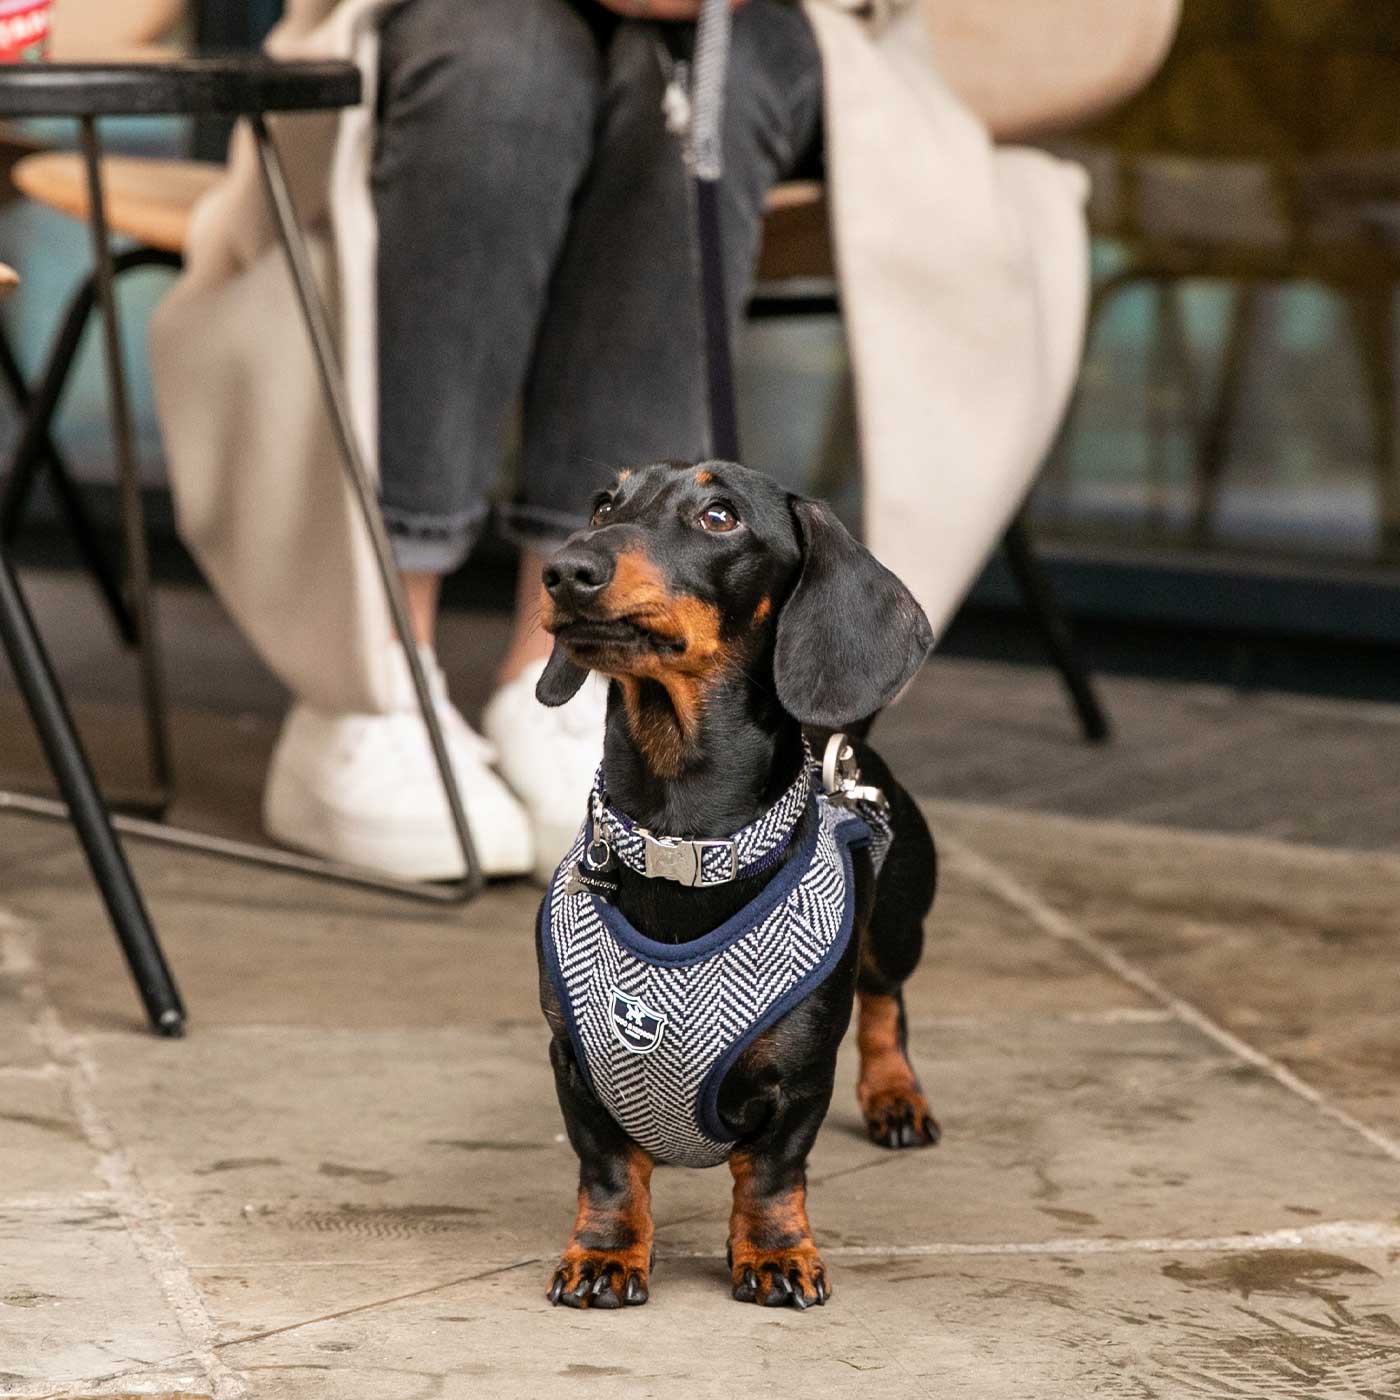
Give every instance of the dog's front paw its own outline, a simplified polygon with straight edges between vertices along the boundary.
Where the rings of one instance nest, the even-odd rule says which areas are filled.
[[[551,1303],[573,1308],[615,1309],[625,1306],[640,1306],[649,1300],[649,1259],[639,1259],[635,1249],[608,1250],[582,1249],[571,1246],[563,1255],[546,1296]]]
[[[878,1145],[894,1149],[936,1145],[942,1132],[927,1101],[917,1088],[899,1087],[861,1095],[861,1105],[869,1138]]]
[[[813,1305],[824,1305],[833,1291],[826,1274],[824,1263],[814,1244],[804,1243],[785,1250],[729,1249],[733,1298],[770,1307],[792,1306],[802,1311]]]

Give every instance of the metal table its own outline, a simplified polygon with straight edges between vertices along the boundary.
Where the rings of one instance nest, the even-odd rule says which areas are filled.
[[[108,813],[10,561],[0,542],[0,635],[64,801],[0,792],[0,809],[73,821],[153,1028],[170,1037],[184,1033],[185,1011],[149,915],[113,829],[191,850],[448,901],[469,899],[482,882],[451,760],[415,643],[390,544],[379,512],[377,492],[353,429],[338,352],[266,114],[344,108],[360,101],[360,71],[347,62],[279,62],[257,54],[136,64],[37,64],[0,68],[0,117],[70,117],[78,120],[86,172],[97,303],[102,314],[110,418],[122,503],[127,599],[139,653],[153,777],[163,805],[170,788],[169,747],[137,462],[135,457],[102,181],[100,117],[145,115],[234,116],[247,120],[256,144],[266,194],[303,316],[341,458],[372,544],[395,628],[405,653],[465,863],[462,880],[428,888],[278,850],[215,838]]]

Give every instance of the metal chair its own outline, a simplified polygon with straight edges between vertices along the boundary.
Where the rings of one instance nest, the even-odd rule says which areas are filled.
[[[141,663],[151,791],[133,805],[148,815],[161,816],[168,804],[173,780],[163,690],[159,677],[159,647],[152,620],[146,542],[133,533],[130,501],[124,511],[125,578],[111,561],[79,488],[52,437],[52,425],[85,330],[102,295],[97,266],[73,295],[37,384],[27,383],[8,339],[0,332],[0,372],[19,410],[24,425],[0,494],[0,540],[12,548],[36,481],[45,476],[82,559],[124,645],[136,649]],[[68,0],[55,7],[49,54],[54,62],[152,62],[178,55],[171,36],[183,16],[183,0]],[[22,154],[30,139],[7,130],[4,143],[20,155],[8,174],[15,191],[86,222],[90,216],[92,193],[85,153]],[[148,225],[115,177],[125,161],[102,159],[108,220],[115,231],[135,238],[139,247],[111,259],[113,278],[144,266],[179,267],[178,249],[170,249],[166,230]],[[31,160],[40,163],[22,183],[18,168]],[[39,194],[32,193],[27,181],[37,178]]]
[[[221,164],[167,159],[104,156],[86,127],[82,153],[45,152],[22,158],[11,172],[19,192],[67,216],[102,225],[94,273],[80,286],[67,309],[39,382],[32,390],[13,372],[25,423],[0,498],[0,542],[12,541],[36,481],[45,473],[123,641],[134,647],[140,660],[146,740],[152,792],[112,819],[117,831],[159,843],[439,903],[461,903],[480,890],[482,880],[437,714],[431,703],[415,646],[404,647],[465,863],[464,877],[448,882],[410,882],[266,845],[229,840],[169,826],[162,821],[174,792],[166,701],[137,474],[131,458],[124,392],[114,398],[121,471],[126,578],[119,579],[83,506],[82,495],[51,439],[52,423],[92,311],[100,308],[109,327],[115,320],[115,283],[129,272],[149,266],[179,270],[193,208],[224,172]],[[371,482],[360,461],[339,379],[334,345],[299,238],[283,238],[302,309],[313,339],[330,416],[375,549],[390,608],[401,636],[410,636]],[[176,55],[160,42],[183,9],[178,0],[64,0],[74,45],[84,60],[116,51],[124,62],[161,64]],[[258,142],[266,188],[282,233],[295,227],[295,217],[267,127],[256,115],[249,117]],[[42,816],[63,816],[62,806],[43,799],[3,793],[4,806]],[[108,256],[107,231],[132,239],[134,247]],[[13,359],[0,337],[0,376]],[[56,58],[68,58],[62,30],[55,35]]]
[[[132,441],[97,120],[109,115],[208,114],[242,117],[248,122],[267,206],[310,346],[344,474],[369,542],[396,636],[401,642],[465,865],[462,879],[439,885],[415,884],[267,847],[223,840],[125,816],[109,821],[73,732],[64,701],[0,544],[0,634],[44,743],[65,803],[20,794],[0,793],[0,809],[76,823],[154,1027],[177,1034],[184,1016],[169,976],[153,982],[146,974],[154,939],[138,891],[111,835],[111,828],[178,847],[444,902],[462,902],[481,888],[482,879],[447,745],[417,647],[375,488],[355,435],[335,341],[267,112],[340,110],[360,101],[362,75],[348,62],[278,62],[255,55],[211,60],[162,59],[143,63],[15,64],[0,72],[0,113],[77,119],[81,130],[88,220],[93,242],[96,300],[102,312],[109,406],[120,486],[138,640],[143,644],[143,681],[148,699],[161,696],[161,675],[155,651],[139,480]]]

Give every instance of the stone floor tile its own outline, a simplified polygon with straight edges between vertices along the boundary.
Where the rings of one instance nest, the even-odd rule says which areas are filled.
[[[1400,1136],[1400,1025],[1394,953],[1400,930],[1400,859],[1393,855],[1332,852],[1258,840],[1242,840],[948,806],[935,809],[935,820],[996,864],[1014,880],[1081,929],[1135,960],[1173,992],[1200,1006],[1223,1025],[1325,1087],[1339,1103]]]
[[[34,1077],[0,1073],[0,1201],[12,1200],[36,1193],[65,1193],[75,1195],[97,1189],[103,1184],[95,1174],[95,1158],[69,1102],[66,1082],[58,1077]]]
[[[463,909],[418,905],[285,875],[259,874],[254,888],[244,867],[138,846],[132,856],[196,1028],[238,1024],[364,1027],[461,1025],[483,981],[494,990],[492,1022],[539,1021],[533,932],[540,892],[523,883],[499,885]],[[1077,952],[1058,947],[963,876],[952,859],[946,862],[918,986],[909,1003],[914,1016],[967,1014],[991,1005],[1013,1010],[1095,1010],[1143,1004],[1141,997]],[[64,936],[47,940],[44,952],[46,985],[71,1026],[107,1030],[136,1023],[140,1011],[128,987],[104,912],[74,855],[67,861],[51,861],[13,883],[8,897],[18,914]]]
[[[101,1384],[120,1392],[209,1395],[203,1371],[189,1359],[187,1342],[146,1261],[140,1255],[113,1205],[98,1197],[64,1203],[16,1206],[0,1202],[0,1396],[33,1396],[91,1392]]]
[[[250,1376],[267,1400],[346,1400],[353,1396],[524,1397],[593,1386],[619,1397],[821,1394],[839,1397],[955,1395],[990,1400],[1137,1400],[1141,1397],[1228,1397],[1232,1400],[1313,1400],[1320,1395],[1387,1395],[1400,1386],[1400,1300],[1384,1250],[1303,1248],[1229,1252],[1159,1250],[1090,1255],[972,1256],[865,1260],[848,1268],[830,1306],[800,1314],[764,1310],[728,1300],[721,1260],[667,1261],[652,1301],[644,1308],[603,1315],[548,1309],[522,1269],[430,1295],[352,1313],[223,1350],[223,1357]]]

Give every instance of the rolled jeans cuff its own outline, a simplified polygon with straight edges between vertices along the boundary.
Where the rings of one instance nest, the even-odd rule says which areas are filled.
[[[511,503],[498,506],[494,523],[496,532],[522,548],[530,548],[539,553],[550,553],[572,534],[587,525],[586,515],[564,511],[527,503]]]
[[[390,506],[382,506],[382,513],[399,571],[445,575],[454,571],[466,560],[481,533],[487,514],[486,509],[445,516],[398,510]]]

